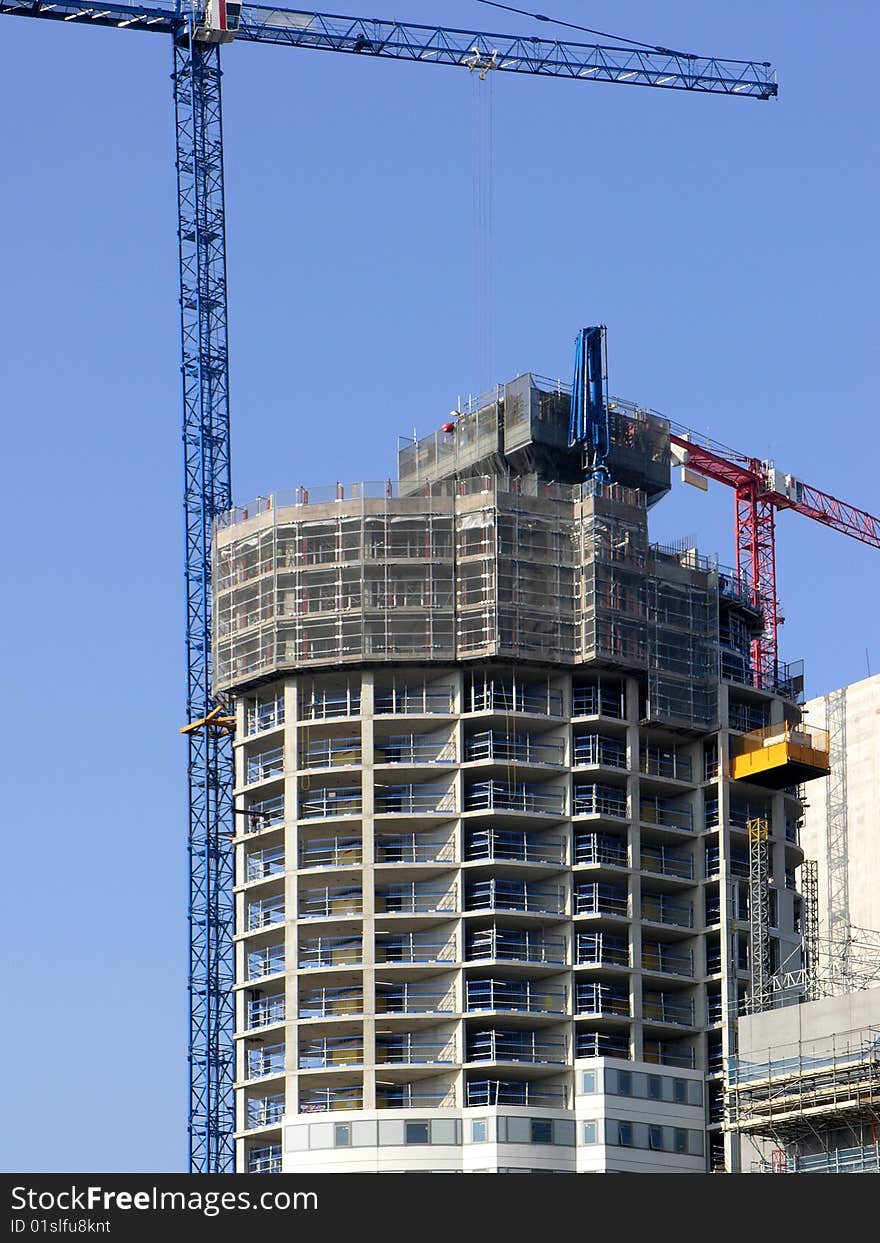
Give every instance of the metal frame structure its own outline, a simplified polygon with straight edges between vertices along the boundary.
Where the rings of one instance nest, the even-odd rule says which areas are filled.
[[[777,95],[776,75],[767,63],[698,58],[668,50],[588,45],[252,6],[243,7],[236,31],[224,4],[186,10],[180,0],[173,7],[90,3],[79,0],[0,0],[0,14],[171,35],[173,39],[179,218],[181,346],[183,405],[187,690],[187,720],[202,727],[188,730],[190,923],[190,1169],[194,1172],[224,1172],[235,1168],[232,1143],[232,867],[224,839],[233,835],[232,752],[229,731],[213,718],[210,540],[214,519],[231,506],[222,117],[219,44],[237,40],[463,67],[485,75],[489,70],[767,99]]]
[[[814,860],[804,860],[801,869],[801,892],[802,896],[801,921],[803,944],[802,963],[806,976],[806,984],[805,995],[808,1000],[814,1000],[818,996],[817,985],[817,978],[819,967],[819,943],[818,876],[818,863]]]
[[[757,818],[748,820],[749,862],[749,959],[750,985],[747,1009],[749,1013],[757,1013],[769,1007],[772,994],[771,978],[770,943],[769,854],[769,826],[766,818]]]

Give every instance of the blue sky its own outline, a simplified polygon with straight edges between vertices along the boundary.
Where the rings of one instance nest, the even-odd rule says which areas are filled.
[[[176,1170],[185,1163],[185,924],[182,594],[175,198],[169,40],[163,38],[0,17],[0,156],[3,168],[3,465],[6,824],[3,951],[10,1007],[3,1029],[7,1126],[0,1138],[0,1167],[9,1170]],[[880,17],[873,3],[741,0],[737,5],[547,0],[554,16],[701,54],[770,60],[779,69],[780,99],[766,102],[499,75],[494,84],[493,296],[488,308],[496,380],[527,370],[568,377],[574,332],[584,323],[607,322],[612,388],[869,510],[878,511],[875,356],[878,335],[877,116],[874,82],[852,51],[877,45]],[[224,52],[234,479],[239,502],[278,487],[393,475],[396,434],[436,428],[459,395],[479,385],[472,311],[475,87],[467,72],[243,44]],[[778,528],[783,657],[807,660],[808,694],[856,680],[880,669],[878,552],[788,513]],[[715,486],[706,497],[684,488],[655,511],[654,538],[696,534],[701,548],[732,560],[732,497]],[[378,15],[471,28],[546,34],[549,28],[466,0],[398,0]]]

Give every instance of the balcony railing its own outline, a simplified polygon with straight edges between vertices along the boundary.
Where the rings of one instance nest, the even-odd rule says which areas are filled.
[[[622,819],[627,819],[627,801],[626,792],[616,787],[594,784],[576,784],[574,788],[573,816],[601,816]]]
[[[316,790],[303,793],[300,800],[300,817],[304,819],[337,816],[359,816],[362,811],[362,799],[361,786],[355,787],[334,787]]]
[[[642,968],[646,971],[667,974],[691,979],[694,974],[694,960],[692,951],[671,947],[662,942],[642,941]]]
[[[628,864],[627,847],[621,839],[601,834],[581,834],[575,838],[575,865],[599,865],[626,868]]]
[[[567,1095],[564,1087],[544,1086],[527,1081],[476,1080],[468,1082],[466,1088],[467,1107],[508,1105],[519,1106],[533,1105],[545,1108],[565,1108],[567,1104]]]
[[[691,1069],[695,1067],[696,1061],[695,1049],[683,1047],[680,1043],[646,1039],[644,1043],[643,1060],[648,1063],[673,1066]]]
[[[300,846],[300,868],[304,869],[322,867],[338,867],[359,865],[362,861],[362,844],[360,838],[344,837],[334,837],[323,839],[302,840]]]
[[[561,693],[546,686],[531,686],[500,681],[494,681],[470,687],[465,693],[464,712],[480,712],[487,711],[507,713],[519,712],[545,716],[561,717],[563,713],[563,697]]]
[[[564,762],[564,745],[562,741],[541,739],[520,733],[505,734],[494,731],[485,731],[473,735],[467,739],[465,746],[465,757],[467,761],[494,761],[506,763],[523,763],[537,765],[561,766]]]
[[[387,936],[377,933],[375,949],[376,962],[384,964],[429,964],[433,963],[451,964],[457,961],[456,938],[430,940],[412,933],[400,933]]]
[[[400,983],[402,984],[386,987],[378,986],[376,993],[376,1014],[402,1014],[409,1015],[438,1013],[443,1014],[456,1013],[456,1003],[454,989],[432,990],[418,984]]]
[[[285,1070],[285,1045],[281,1043],[270,1045],[262,1045],[247,1050],[246,1064],[247,1068],[247,1075],[249,1079],[258,1078],[281,1073]]]
[[[576,1014],[598,1017],[610,1016],[615,1017],[631,1017],[631,1004],[628,990],[619,986],[585,982],[580,982],[576,989]]]
[[[362,938],[357,937],[318,938],[301,943],[298,950],[298,965],[302,968],[342,967],[360,965],[363,958]]]
[[[250,882],[265,879],[272,876],[283,874],[285,867],[285,856],[283,847],[277,846],[253,852],[247,856],[246,869],[246,880]]]
[[[415,883],[387,887],[375,891],[375,911],[377,915],[386,914],[421,914],[438,912],[449,913],[457,911],[458,907],[456,886],[440,888],[430,888]]]
[[[285,952],[283,944],[273,946],[269,946],[247,953],[247,980],[254,981],[285,970]]]
[[[285,1100],[284,1092],[267,1096],[248,1098],[246,1109],[246,1129],[253,1129],[278,1124],[284,1114]]]
[[[338,767],[359,765],[361,761],[361,743],[359,735],[339,738],[312,739],[301,747],[300,766],[305,769]]]
[[[255,833],[284,823],[284,797],[280,795],[273,798],[249,802],[247,806],[243,817],[246,833]]]
[[[377,738],[375,742],[375,764],[413,765],[430,764],[454,764],[456,760],[455,740],[441,736],[411,734]]]
[[[577,965],[619,967],[628,967],[630,962],[629,943],[625,938],[605,933],[579,932],[576,938],[575,959]]]
[[[364,1047],[362,1037],[325,1037],[303,1041],[300,1045],[298,1063],[299,1069],[319,1069],[337,1067],[359,1066],[363,1064]]]
[[[299,1112],[306,1114],[334,1111],[339,1110],[343,1111],[360,1109],[363,1105],[363,1092],[361,1087],[328,1087],[301,1089],[299,1097]]]
[[[626,889],[613,886],[593,883],[578,885],[575,890],[574,914],[579,915],[590,915],[626,917],[628,913],[628,898]]]
[[[285,1020],[285,996],[283,992],[271,996],[258,998],[248,1002],[246,1009],[246,1022],[249,1029],[268,1026]]]
[[[436,790],[417,785],[385,786],[377,785],[375,789],[375,814],[433,815],[440,814],[455,815],[455,798],[454,791],[448,789]]]
[[[264,1147],[251,1149],[248,1155],[248,1174],[280,1174],[282,1170],[282,1157],[280,1144],[274,1144]]]
[[[574,766],[589,767],[603,767],[619,769],[627,769],[627,748],[624,741],[593,734],[581,734],[574,738],[573,759]]]
[[[467,956],[468,962],[486,960],[535,963],[555,966],[566,964],[566,945],[564,937],[552,936],[516,929],[492,928],[474,931],[469,937]]]
[[[376,1101],[377,1109],[409,1109],[430,1110],[444,1108],[453,1108],[455,1104],[455,1093],[452,1087],[431,1091],[423,1090],[412,1084],[390,1084],[381,1087],[377,1086]]]
[[[692,999],[659,993],[644,992],[642,1002],[642,1018],[646,1021],[682,1026],[694,1026],[694,1003]]]
[[[640,771],[646,775],[672,779],[691,784],[693,768],[691,758],[669,749],[657,747],[645,747],[640,752]]]
[[[693,928],[693,904],[671,899],[665,895],[647,893],[643,892],[641,900],[641,916],[644,921],[656,922],[677,927]]]
[[[285,904],[283,895],[279,895],[249,903],[247,909],[247,927],[249,931],[284,922],[285,916]]]
[[[659,796],[650,796],[642,794],[640,801],[640,818],[643,823],[688,830],[693,830],[693,812],[689,806],[683,807]]]
[[[457,1062],[456,1044],[454,1039],[440,1040],[433,1040],[405,1033],[376,1040],[376,1060],[378,1065],[412,1065],[453,1064]]]
[[[299,895],[298,914],[299,918],[315,918],[350,915],[361,913],[363,909],[363,896],[360,888],[328,888],[303,891]]]
[[[523,783],[488,781],[475,784],[465,791],[465,810],[470,811],[503,811],[558,816],[564,816],[565,795],[563,790],[536,787]]]
[[[245,728],[247,736],[283,725],[285,717],[284,696],[280,695],[275,699],[264,701],[252,701],[248,703],[245,715]]]
[[[363,994],[358,986],[348,988],[322,988],[309,990],[301,994],[299,999],[298,1014],[300,1019],[322,1018],[363,1013]]]
[[[565,910],[565,889],[561,886],[539,886],[532,883],[491,879],[471,883],[466,890],[466,909],[471,910],[503,910],[541,914],[562,915]]]
[[[519,980],[471,979],[466,982],[466,1008],[469,1013],[484,1011],[503,1011],[548,1014],[564,1014],[566,1010],[566,990],[561,988],[547,988],[533,981]]]
[[[740,851],[732,850],[729,862],[731,876],[747,879],[749,874],[749,861],[747,853]],[[705,854],[705,878],[714,877],[720,875],[720,851],[718,846],[707,846]]]
[[[442,862],[452,864],[456,861],[454,841],[433,841],[426,839],[423,835],[409,834],[407,835],[388,835],[378,836],[375,841],[375,864],[408,864]]]
[[[374,707],[374,712],[378,715],[420,715],[451,714],[454,709],[454,688],[449,685],[436,686],[405,686],[376,691]]]
[[[491,1031],[473,1032],[468,1035],[467,1062],[518,1062],[534,1064],[566,1064],[566,1041],[562,1038],[542,1038],[536,1033],[524,1031]]]
[[[247,782],[250,783],[268,779],[282,774],[284,767],[284,749],[280,746],[247,757]]]
[[[588,1032],[578,1031],[576,1035],[576,1058],[585,1058],[614,1057],[624,1059],[630,1059],[628,1036],[614,1032]]]
[[[535,836],[513,830],[482,828],[471,831],[467,836],[466,857],[469,861],[487,860],[510,861],[565,866],[566,844],[564,837]]]
[[[333,717],[347,717],[359,715],[361,708],[360,689],[347,689],[333,692],[316,691],[304,698],[300,712],[302,720],[321,720]]]
[[[625,699],[624,688],[622,684],[615,685],[588,684],[574,687],[572,693],[572,715],[576,717],[581,716],[602,716],[618,719],[625,718]]]
[[[694,865],[693,858],[672,847],[660,846],[646,843],[641,846],[641,869],[646,872],[688,880],[693,879],[694,873]]]

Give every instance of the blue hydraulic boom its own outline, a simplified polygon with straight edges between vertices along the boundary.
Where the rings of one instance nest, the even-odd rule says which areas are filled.
[[[660,48],[581,44],[248,5],[222,0],[192,7],[87,3],[80,0],[0,0],[0,13],[52,21],[164,34],[172,38],[179,225],[181,359],[184,477],[187,690],[189,805],[188,834],[190,900],[189,1168],[195,1173],[220,1173],[235,1170],[233,1084],[233,864],[228,839],[234,836],[232,722],[213,696],[211,643],[212,625],[210,540],[214,520],[231,506],[225,226],[220,45],[237,40],[489,71],[518,73],[766,99],[777,95],[776,76],[768,63],[704,58]],[[578,436],[587,428],[593,471],[602,473],[608,423],[601,427],[605,396],[600,346],[591,337],[584,341]]]
[[[569,446],[582,446],[584,475],[605,484],[611,481],[609,468],[610,436],[607,371],[607,338],[605,325],[582,328],[576,337],[574,371],[572,387],[569,429]]]

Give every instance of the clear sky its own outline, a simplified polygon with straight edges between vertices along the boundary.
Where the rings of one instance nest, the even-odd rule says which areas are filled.
[[[5,1093],[0,1168],[11,1170],[176,1170],[185,1164],[186,928],[182,639],[183,616],[175,195],[169,39],[0,16],[0,96],[3,472],[4,823]],[[695,53],[772,61],[779,71],[780,99],[767,102],[497,74],[494,83],[493,295],[486,307],[498,381],[527,369],[568,378],[574,333],[584,323],[607,322],[612,389],[877,513],[878,182],[876,89],[871,68],[880,16],[869,0],[744,0],[723,7],[694,0],[542,0],[555,16]],[[396,433],[434,430],[460,395],[481,384],[473,323],[475,132],[484,105],[465,71],[243,44],[224,51],[234,482],[239,502],[278,487],[393,475]],[[788,513],[778,529],[783,658],[806,658],[810,695],[880,671],[880,553]],[[717,486],[706,496],[681,488],[654,513],[655,539],[695,534],[702,549],[732,560],[732,496]],[[403,20],[546,35],[551,28],[465,0],[397,0],[370,9]]]

